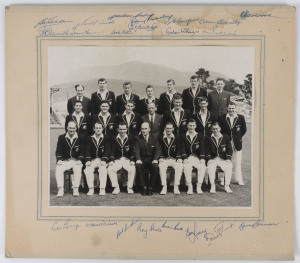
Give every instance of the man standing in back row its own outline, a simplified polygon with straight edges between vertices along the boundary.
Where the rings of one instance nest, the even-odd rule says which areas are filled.
[[[82,111],[85,115],[89,115],[91,112],[91,100],[88,98],[84,96],[83,97],[84,86],[80,85],[75,85],[75,88],[77,95],[69,99],[67,104],[67,108],[68,112],[70,115],[75,111],[74,106],[75,101],[81,101],[82,103]]]
[[[137,113],[137,109],[139,100],[139,96],[132,93],[132,86],[131,82],[125,82],[123,85],[123,87],[124,93],[116,97],[116,113],[120,115],[121,114],[123,114],[125,110],[125,106],[129,100],[133,102],[134,103],[134,107],[133,111]]]
[[[183,91],[182,95],[183,99],[183,106],[182,104],[183,109],[189,110],[190,111],[192,115],[196,114],[200,109],[198,101],[200,97],[207,97],[207,93],[206,89],[198,87],[199,85],[198,77],[196,75],[192,75],[190,79],[191,87],[184,90]]]
[[[174,105],[174,99],[176,95],[182,95],[175,91],[175,82],[173,79],[169,79],[168,81],[167,79],[167,91],[163,93],[160,95],[159,104],[160,105],[159,114],[163,115],[167,112],[173,109]]]

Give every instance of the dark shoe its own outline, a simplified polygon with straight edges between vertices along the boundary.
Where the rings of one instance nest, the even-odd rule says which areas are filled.
[[[148,193],[149,196],[152,196],[153,194],[152,189],[148,189],[147,193]]]
[[[143,195],[141,196],[146,196],[147,194],[147,190],[146,189],[142,189],[141,194]]]

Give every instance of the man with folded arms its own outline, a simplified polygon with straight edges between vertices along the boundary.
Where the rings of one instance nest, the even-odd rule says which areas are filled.
[[[203,136],[195,131],[196,127],[196,122],[193,118],[188,121],[188,130],[185,134],[181,136],[181,152],[183,160],[183,169],[188,188],[187,194],[193,194],[192,177],[192,172],[193,168],[197,169],[198,178],[197,183],[197,194],[201,194],[203,193],[201,189],[205,173],[206,168],[205,163],[205,153]]]
[[[141,126],[141,135],[136,136],[135,140],[134,149],[133,149],[136,162],[136,172],[140,179],[142,187],[142,191],[141,193],[143,196],[148,195],[153,195],[152,189],[154,185],[156,179],[159,173],[158,160],[161,153],[161,149],[160,145],[158,141],[153,135],[149,133],[150,129],[149,123],[144,122]],[[145,168],[150,170],[150,180],[148,180],[148,176],[145,175],[144,170]]]
[[[160,194],[164,196],[167,192],[167,168],[170,167],[174,168],[175,172],[174,189],[174,194],[180,194],[178,186],[179,186],[183,168],[181,156],[180,143],[180,139],[178,135],[173,135],[174,128],[173,124],[170,122],[165,125],[165,133],[159,140],[162,149],[161,154],[159,160],[159,168],[162,186],[163,186],[162,190]]]
[[[110,138],[103,134],[103,127],[100,122],[96,122],[93,129],[95,133],[87,138],[86,147],[85,151],[86,167],[84,171],[89,189],[88,195],[90,196],[94,194],[94,172],[96,168],[99,168],[100,192],[98,194],[102,196],[106,194],[105,190],[106,186],[107,178],[107,164],[109,160],[111,144],[110,146]]]
[[[225,191],[228,193],[232,193],[232,192],[229,186],[230,184],[232,173],[232,164],[231,160],[232,154],[232,148],[229,136],[220,132],[221,130],[219,123],[215,122],[212,126],[212,132],[211,136],[207,136],[205,139],[205,143],[206,159],[208,161],[207,166],[210,181],[211,185],[210,193],[216,193],[215,182],[215,174],[217,166],[218,166],[224,171],[225,175]]]
[[[220,117],[220,124],[222,128],[222,132],[230,136],[232,147],[233,153],[232,155],[233,173],[235,176],[235,178],[239,185],[244,185],[242,174],[241,166],[242,154],[242,139],[245,134],[247,130],[245,119],[243,115],[236,113],[236,103],[230,102],[228,106],[228,113]]]
[[[134,138],[133,136],[127,136],[127,125],[123,122],[118,124],[118,134],[114,140],[112,140],[112,148],[110,157],[110,161],[108,169],[108,173],[114,190],[111,194],[119,194],[120,190],[118,182],[117,173],[123,167],[128,173],[128,177],[127,190],[130,195],[134,193],[132,189],[135,175],[135,165],[133,152]]]
[[[64,173],[66,170],[73,169],[73,196],[79,196],[78,188],[79,188],[81,178],[81,174],[82,166],[84,158],[84,149],[85,137],[77,134],[76,129],[76,125],[74,121],[70,121],[67,126],[67,133],[59,136],[57,144],[56,153],[57,162],[55,174],[57,183],[58,191],[57,197],[60,197],[64,195]]]

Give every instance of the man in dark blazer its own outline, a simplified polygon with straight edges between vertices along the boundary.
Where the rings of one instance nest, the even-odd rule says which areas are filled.
[[[154,136],[150,134],[150,128],[149,123],[144,122],[141,126],[141,134],[136,137],[133,152],[134,150],[134,154],[136,161],[136,172],[140,179],[142,187],[142,191],[141,193],[143,196],[148,195],[153,195],[152,189],[155,183],[155,181],[159,173],[158,160],[161,154],[161,148],[158,139],[154,138]],[[148,180],[148,176],[145,175],[144,170],[145,168],[150,170],[150,180]]]
[[[183,100],[183,108],[190,111],[192,115],[193,114],[196,114],[200,109],[198,101],[200,97],[207,97],[207,93],[206,89],[198,87],[199,85],[198,77],[195,75],[190,77],[191,88],[184,89],[182,94]]]
[[[241,166],[242,154],[242,139],[245,134],[247,130],[246,123],[244,116],[236,113],[236,103],[230,102],[228,106],[228,113],[221,116],[219,121],[220,123],[223,134],[230,136],[233,152],[232,159],[233,169],[233,173],[235,176],[235,178],[239,185],[244,185],[242,174]]]
[[[93,127],[94,135],[88,137],[86,144],[85,153],[86,167],[84,171],[89,189],[88,196],[94,195],[94,171],[97,167],[99,170],[100,190],[99,195],[103,196],[106,194],[105,191],[107,179],[107,164],[109,160],[111,147],[110,140],[108,136],[103,135],[102,130],[103,132],[103,127],[100,122],[96,122]]]
[[[176,95],[174,98],[174,108],[170,111],[166,112],[164,115],[164,127],[167,122],[172,122],[174,126],[174,134],[180,135],[181,134],[185,134],[187,131],[187,123],[190,118],[190,111],[188,110],[184,110],[182,107],[183,102],[182,97],[181,95]]]
[[[222,78],[218,78],[216,81],[217,89],[213,91],[208,94],[208,109],[210,112],[212,117],[217,120],[222,115],[227,113],[227,108],[229,104],[230,100],[230,94],[227,92],[223,90],[225,86],[225,80]]]
[[[110,91],[107,90],[107,82],[105,78],[101,78],[98,80],[98,84],[99,88],[97,92],[91,94],[91,116],[92,116],[99,113],[100,111],[100,107],[101,101],[105,100],[108,101],[110,107],[109,111],[111,114],[115,114],[116,111],[115,106],[115,96],[114,92]]]
[[[127,125],[123,122],[118,123],[118,135],[111,142],[111,151],[110,160],[108,168],[108,172],[112,185],[114,188],[113,194],[119,194],[120,190],[118,182],[117,172],[122,168],[126,170],[128,174],[127,190],[128,194],[133,194],[133,186],[135,175],[135,160],[133,152],[134,138],[133,136],[127,134]]]
[[[232,173],[232,164],[231,160],[232,156],[232,148],[230,138],[227,134],[221,134],[221,128],[218,122],[217,122],[212,125],[212,132],[211,136],[207,136],[205,139],[205,152],[207,163],[207,168],[211,185],[210,193],[216,193],[215,180],[215,174],[217,166],[218,166],[224,171],[225,175],[225,191],[228,193],[233,193],[229,186],[230,184]]]
[[[71,115],[74,111],[74,105],[75,101],[79,101],[78,100],[82,102],[83,109],[82,110],[85,115],[90,115],[91,111],[91,100],[88,98],[84,96],[83,97],[84,86],[80,85],[75,85],[75,88],[77,95],[69,99],[67,103],[67,109],[69,114]]]
[[[148,112],[148,104],[153,102],[155,104],[156,108],[156,112],[159,113],[160,111],[160,105],[159,100],[160,99],[156,98],[155,99],[154,90],[153,86],[149,85],[147,85],[146,89],[146,93],[147,97],[140,100],[138,106],[138,112],[139,112],[141,116],[146,115]]]
[[[139,134],[141,125],[141,118],[139,114],[133,112],[135,108],[135,104],[133,101],[129,100],[127,100],[125,106],[125,111],[121,114],[117,116],[117,120],[116,127],[118,127],[118,124],[122,122],[126,124],[127,128],[127,134],[135,137],[136,136]]]
[[[175,95],[182,95],[175,91],[175,82],[173,79],[169,79],[168,81],[167,79],[167,91],[161,94],[160,97],[159,102],[160,108],[158,113],[163,115],[167,112],[173,109],[174,105],[174,99]]]
[[[116,113],[119,114],[119,115],[124,113],[125,109],[126,102],[130,100],[131,101],[133,102],[135,107],[133,111],[136,112],[137,106],[138,108],[139,96],[132,93],[132,86],[131,82],[125,82],[123,85],[124,92],[123,94],[116,97]]]
[[[83,106],[82,107],[82,102],[78,100],[74,102],[74,107],[75,111],[71,114],[67,116],[66,115],[65,127],[66,133],[67,131],[68,124],[70,121],[74,121],[76,124],[76,132],[85,136],[93,134],[90,128],[91,124],[91,117],[88,115],[84,114],[82,110]]]
[[[174,188],[174,194],[180,194],[179,189],[180,181],[182,173],[183,167],[182,161],[180,139],[178,135],[173,135],[174,128],[173,124],[170,122],[166,123],[165,130],[165,134],[159,137],[159,141],[162,149],[161,154],[159,160],[159,169],[160,173],[161,183],[163,187],[160,194],[165,195],[167,192],[167,171],[168,167],[173,167],[175,171]]]
[[[200,133],[203,137],[212,135],[211,134],[211,124],[218,120],[214,120],[207,108],[208,104],[207,98],[205,97],[200,97],[199,100],[200,111],[195,114],[192,118],[195,119],[196,123],[196,132]]]
[[[198,176],[197,181],[197,194],[203,194],[202,189],[201,189],[205,173],[206,168],[205,163],[205,152],[203,136],[195,131],[196,127],[196,122],[193,118],[188,121],[188,131],[184,134],[182,134],[180,139],[181,145],[181,151],[183,162],[183,169],[188,188],[187,194],[193,194],[192,177],[192,172],[193,168],[197,169]]]
[[[155,103],[152,102],[147,105],[148,109],[148,114],[142,116],[142,123],[144,122],[148,122],[150,125],[150,133],[156,138],[158,138],[159,134],[162,134],[163,130],[163,116],[156,113],[156,107]]]
[[[114,114],[110,114],[109,109],[110,109],[109,102],[105,100],[102,100],[100,106],[100,111],[99,113],[92,116],[92,128],[97,121],[98,121],[102,124],[103,130],[103,134],[108,136],[111,137],[115,136],[117,132],[116,130],[116,126],[117,118]]]
[[[81,171],[84,159],[84,148],[85,140],[84,136],[77,134],[76,129],[76,123],[73,121],[69,121],[67,128],[67,133],[59,136],[57,144],[56,153],[56,159],[57,159],[55,175],[58,189],[57,197],[60,197],[64,195],[64,172],[72,168],[73,170],[73,178],[72,182],[73,186],[73,196],[79,196],[78,188],[79,188],[81,177]]]

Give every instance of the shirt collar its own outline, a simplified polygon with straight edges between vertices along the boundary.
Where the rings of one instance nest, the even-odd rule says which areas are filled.
[[[81,98],[78,96],[76,96],[76,100],[78,100],[82,101],[83,99],[83,95]]]
[[[94,135],[90,136],[97,140],[95,133]],[[99,138],[100,140],[100,138],[104,138],[104,137],[103,133],[102,133]]]
[[[237,117],[237,113],[235,113],[233,117],[230,116],[228,112],[226,115],[226,117],[233,118],[236,118]]]
[[[68,132],[67,132],[65,137],[71,140],[71,141],[77,138],[78,138],[77,132],[76,131],[72,138],[70,137]]]
[[[187,130],[186,136],[189,136],[187,135],[191,136],[190,135],[188,131]],[[194,135],[193,137],[198,134],[195,130]]]
[[[126,110],[125,110],[122,115],[124,116],[128,115],[126,113]],[[133,112],[131,112],[131,117],[133,114]]]
[[[106,89],[105,88],[103,92],[100,92],[99,88],[97,92],[97,93],[101,94],[99,93],[107,93],[109,91]]]
[[[171,94],[172,95],[176,93],[176,91],[174,90],[171,92],[170,93],[167,89],[166,94]]]
[[[181,107],[179,112],[184,111],[182,107]],[[174,113],[176,112],[174,107],[172,110]]]
[[[175,137],[173,133],[172,132],[171,138],[174,138]],[[166,132],[163,137],[163,138],[167,138]]]
[[[214,134],[212,132],[211,137],[216,139],[218,142],[218,138],[214,136]],[[220,135],[219,139],[223,137],[223,136],[220,132],[221,136]]]
[[[124,92],[124,96],[127,97],[131,98],[132,94],[133,93],[125,94]]]
[[[127,134],[125,135],[123,139],[121,138],[119,134],[118,134],[116,138],[121,140],[123,141],[128,138]]]
[[[100,116],[104,117],[102,114],[101,110],[99,113],[99,117]],[[107,117],[111,116],[110,115],[109,111],[106,116]]]
[[[75,110],[72,115],[75,117],[80,117],[84,116],[84,113],[82,111],[77,115],[75,112]]]
[[[153,96],[150,100],[147,96],[146,99],[146,100],[151,102],[155,101],[156,98],[154,97]]]

